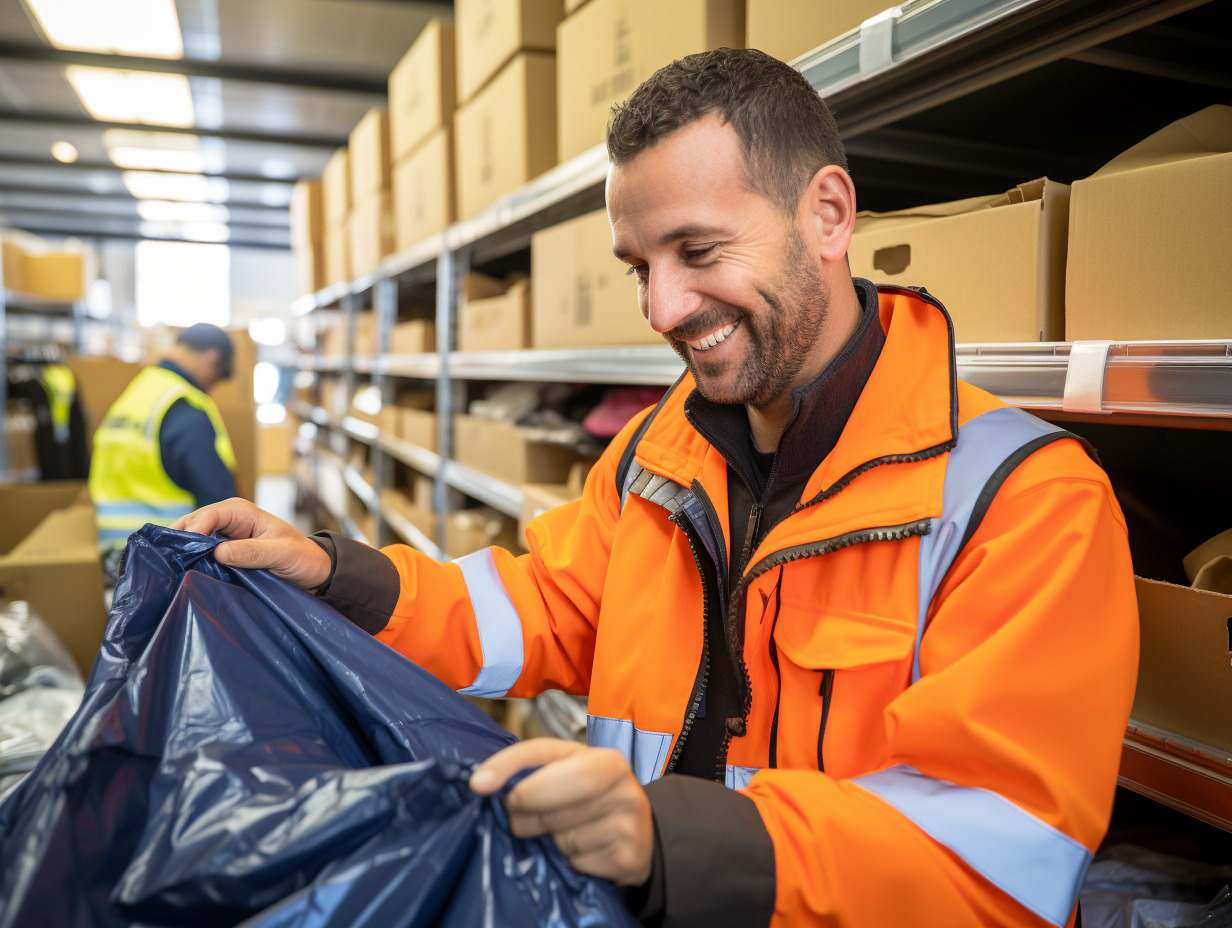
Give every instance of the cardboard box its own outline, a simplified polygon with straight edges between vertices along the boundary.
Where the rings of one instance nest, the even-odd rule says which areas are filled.
[[[299,246],[317,249],[324,237],[325,225],[322,184],[320,180],[300,179],[293,187],[290,209],[291,243],[298,252]]]
[[[390,332],[390,354],[401,354],[432,353],[436,351],[436,330],[434,321],[418,319],[395,324]]]
[[[585,4],[589,0],[564,0],[564,11],[566,16],[571,14]]]
[[[633,90],[659,68],[682,56],[719,47],[742,47],[744,42],[744,0],[674,0],[670,4],[652,0],[594,0],[560,24],[558,42],[559,133],[558,160],[564,161],[604,141],[612,106],[625,100]]]
[[[28,601],[32,613],[40,616],[73,657],[84,677],[89,671],[104,631],[103,584],[93,507],[86,496],[84,481],[67,481],[50,484],[0,484],[0,511],[6,513],[0,533],[0,599]]]
[[[22,246],[12,233],[6,232],[0,235],[0,274],[4,289],[20,291],[24,288],[24,250]]]
[[[946,307],[954,323],[956,341],[969,343],[1059,341],[1064,338],[1064,298],[1069,187],[1043,179],[1022,184],[1006,193],[888,213],[860,213],[848,252],[852,274],[879,283],[924,287]]]
[[[567,481],[571,467],[583,457],[575,450],[556,444],[531,440],[525,431],[511,424],[468,415],[456,415],[454,419],[454,456],[458,463],[475,469],[514,485],[529,483],[563,483]]]
[[[1229,623],[1232,619],[1232,597],[1138,577],[1137,582],[1141,643],[1137,686],[1131,716],[1135,720],[1206,745],[1224,753],[1232,752],[1232,714],[1222,709],[1232,703],[1232,664],[1229,660]]]
[[[377,354],[377,319],[374,310],[355,312],[353,320],[352,352],[355,357],[371,358]]]
[[[556,164],[556,73],[554,55],[534,52],[524,52],[517,55],[480,93],[458,110],[454,120],[457,142],[455,153],[458,209],[462,219],[474,216],[501,196],[510,192]]]
[[[433,478],[412,470],[411,475],[411,500],[416,507],[426,512],[431,512],[435,510],[435,482]]]
[[[579,494],[566,484],[539,484],[531,483],[522,485],[523,499],[522,511],[518,523],[519,536],[524,535],[529,523],[548,510],[577,499]]]
[[[383,259],[394,252],[394,226],[391,195],[387,189],[374,191],[355,201],[349,221],[351,254],[351,273],[354,278],[375,271]]]
[[[611,253],[611,231],[606,212],[599,210],[535,233],[531,242],[533,290],[532,346],[538,348],[662,344],[662,337],[653,330],[639,311],[636,280]]]
[[[257,475],[285,475],[291,473],[292,459],[292,446],[296,432],[296,426],[289,420],[275,425],[259,424],[257,428]]]
[[[336,150],[327,162],[322,174],[322,196],[325,224],[328,232],[330,226],[338,226],[344,224],[351,207],[351,185],[348,150],[345,146]]]
[[[1232,248],[1232,106],[1212,106],[1170,125],[1126,151],[1089,178],[1075,182],[1070,213],[1069,266],[1066,293],[1066,339],[1146,340],[1232,338],[1232,297],[1225,280]]]
[[[528,278],[513,281],[503,294],[483,299],[467,300],[458,307],[458,351],[507,351],[528,348],[531,342],[531,283]]]
[[[23,292],[58,301],[76,301],[84,298],[86,285],[84,252],[78,251],[48,251],[41,253],[26,253],[24,257],[21,286]]]
[[[344,220],[340,224],[327,226],[324,242],[324,259],[326,286],[351,280],[352,276],[350,251],[351,247],[349,224]]]
[[[457,89],[460,102],[468,100],[520,50],[552,51],[556,46],[556,28],[563,15],[561,0],[456,0],[454,11],[457,47]]]
[[[435,514],[429,509],[424,509],[418,506],[403,492],[392,488],[387,488],[381,491],[380,504],[383,511],[388,512],[392,511],[400,515],[431,540],[436,541],[438,525],[438,520]]]
[[[141,364],[126,362],[110,357],[71,356],[65,362],[73,374],[77,384],[77,393],[87,417],[89,431],[92,435],[104,416],[130,382],[142,368]]]
[[[449,557],[455,558],[493,546],[509,549],[518,547],[517,523],[506,515],[488,507],[455,511],[447,515],[445,529],[445,550]]]
[[[390,136],[388,115],[384,109],[374,108],[368,111],[355,126],[349,137],[348,154],[352,209],[360,200],[389,188],[391,181]]]
[[[783,61],[790,61],[861,25],[864,21],[895,5],[889,0],[844,0],[840,3],[829,2],[819,3],[814,0],[747,0],[747,47],[759,49]]]
[[[432,131],[416,150],[394,166],[394,187],[396,246],[400,253],[430,236],[441,232],[456,220],[457,214],[456,206],[453,137],[452,126]]]
[[[447,20],[433,19],[426,24],[418,37],[390,74],[388,86],[390,145],[391,157],[396,162],[407,156],[434,130],[451,125],[453,113],[456,107],[456,68],[453,24]]]
[[[341,360],[347,355],[347,327],[344,319],[338,319],[321,329],[320,333],[321,343],[321,355],[328,360]]]
[[[295,283],[297,296],[315,293],[327,285],[325,258],[325,250],[323,242],[305,243],[292,243],[292,247],[295,264]]]
[[[434,452],[438,451],[438,418],[435,413],[418,409],[402,408],[399,420],[398,437],[426,450]]]
[[[257,438],[256,405],[250,401],[248,403],[234,402],[218,404],[219,412],[238,461],[234,473],[237,495],[248,500],[254,500],[257,471]]]

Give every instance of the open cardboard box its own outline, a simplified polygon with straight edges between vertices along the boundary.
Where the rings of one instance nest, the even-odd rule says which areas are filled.
[[[1138,577],[1137,582],[1141,644],[1137,687],[1132,712],[1132,719],[1232,755],[1232,596]]]
[[[942,302],[953,320],[956,341],[980,343],[1058,341],[1064,337],[1064,309],[1069,186],[1040,178],[1001,194],[886,213],[860,212],[848,252],[853,276],[901,286],[922,286]]]
[[[455,457],[458,462],[516,486],[527,483],[565,483],[574,464],[584,458],[579,453],[562,445],[530,439],[526,430],[507,423],[469,415],[458,415],[454,417],[455,435]]]
[[[1092,176],[1074,183],[1070,215],[1066,339],[1158,340],[1232,338],[1232,295],[1225,283],[1232,248],[1232,106],[1211,106],[1165,127],[1112,160]]]
[[[0,510],[6,514],[0,529],[0,599],[28,601],[32,613],[41,617],[73,657],[84,675],[88,674],[102,639],[106,618],[103,603],[103,583],[94,516],[83,481],[64,481],[44,484],[0,484]]]

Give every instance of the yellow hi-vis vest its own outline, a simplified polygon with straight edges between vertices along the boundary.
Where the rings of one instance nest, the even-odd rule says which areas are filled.
[[[76,394],[76,385],[74,376],[67,366],[60,364],[46,364],[38,371],[38,380],[47,397],[55,441],[59,444],[65,444],[69,441],[71,408]]]
[[[193,495],[172,481],[163,465],[158,437],[165,413],[180,398],[206,413],[215,432],[215,448],[224,465],[233,470],[237,460],[216,405],[207,395],[174,372],[154,365],[140,372],[111,407],[95,434],[89,477],[89,491],[95,506],[100,549],[122,547],[131,533],[148,522],[167,526],[196,507]]]

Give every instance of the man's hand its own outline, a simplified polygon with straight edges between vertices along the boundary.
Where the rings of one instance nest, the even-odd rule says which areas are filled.
[[[216,532],[234,540],[219,544],[213,552],[217,561],[230,566],[244,568],[264,568],[302,588],[312,590],[324,583],[331,572],[331,559],[323,549],[287,523],[265,512],[246,500],[235,498],[201,508],[179,519],[170,528],[207,535]]]
[[[608,879],[620,885],[641,885],[650,877],[654,844],[652,815],[648,799],[625,758],[619,752],[552,738],[540,738],[517,743],[492,755],[472,773],[469,788],[482,796],[496,793],[514,773],[527,768],[540,767],[515,786],[504,799],[513,834],[526,838],[549,833],[576,870]]]

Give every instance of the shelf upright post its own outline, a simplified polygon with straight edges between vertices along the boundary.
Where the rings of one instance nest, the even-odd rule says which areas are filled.
[[[438,517],[436,545],[446,554],[445,529],[449,496],[445,472],[453,455],[453,416],[456,407],[462,404],[458,386],[450,375],[450,357],[456,342],[456,314],[460,281],[469,273],[469,247],[464,245],[456,249],[444,248],[438,256],[436,286],[436,347],[440,363],[436,391],[436,405],[438,420],[438,448],[442,464],[434,479],[433,504]]]
[[[392,402],[394,398],[393,378],[386,374],[379,360],[389,354],[392,329],[397,317],[398,284],[395,278],[382,278],[374,285],[373,298],[377,324],[377,365],[372,377],[380,393],[382,406]],[[372,539],[379,548],[391,543],[381,504],[381,495],[384,487],[392,485],[392,462],[386,458],[380,441],[371,446],[372,463],[375,476],[376,508],[376,539]]]

